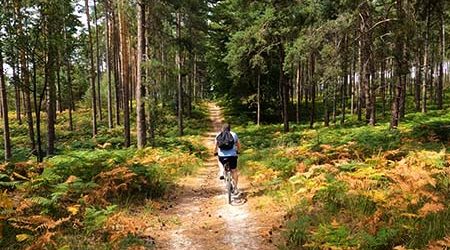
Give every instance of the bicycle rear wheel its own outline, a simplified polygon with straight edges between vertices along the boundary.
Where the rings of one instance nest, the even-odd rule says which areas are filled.
[[[228,203],[231,204],[232,200],[232,192],[233,187],[230,173],[228,171],[226,181],[227,197]]]

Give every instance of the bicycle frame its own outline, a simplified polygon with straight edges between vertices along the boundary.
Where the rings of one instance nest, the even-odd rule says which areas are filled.
[[[229,204],[231,204],[232,200],[232,193],[234,190],[234,181],[232,176],[228,161],[224,165],[225,175],[225,179],[227,194],[227,199]]]

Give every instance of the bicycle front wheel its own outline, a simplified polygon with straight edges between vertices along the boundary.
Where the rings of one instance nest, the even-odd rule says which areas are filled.
[[[231,204],[232,200],[232,192],[233,187],[231,182],[231,178],[227,178],[226,186],[227,192],[227,199],[229,204]]]

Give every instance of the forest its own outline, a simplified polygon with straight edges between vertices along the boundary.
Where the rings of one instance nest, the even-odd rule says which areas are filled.
[[[0,249],[444,249],[450,247],[450,48],[450,2],[443,0],[296,0],[130,0],[0,0],[0,130],[2,134],[0,174]],[[215,135],[224,121],[230,123],[242,146],[238,163],[242,204],[226,204],[223,185],[217,177],[217,161],[212,152]]]

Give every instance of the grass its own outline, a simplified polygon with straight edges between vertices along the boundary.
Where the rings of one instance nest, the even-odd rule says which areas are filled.
[[[242,172],[249,177],[254,187],[266,195],[272,196],[288,209],[284,235],[286,243],[281,249],[389,249],[400,246],[410,249],[423,249],[444,241],[450,234],[450,190],[450,159],[449,154],[450,112],[431,110],[426,114],[418,113],[407,114],[397,130],[390,130],[388,121],[381,119],[376,126],[367,126],[358,122],[354,117],[349,117],[345,125],[336,124],[327,127],[317,124],[311,130],[308,124],[291,124],[291,132],[282,133],[283,126],[279,124],[254,125],[246,115],[235,119],[233,110],[228,112],[228,120],[239,125],[233,125],[243,145],[243,151],[239,159]]]
[[[74,114],[74,131],[68,131],[68,113],[58,114],[57,129],[56,155],[46,157],[43,163],[37,164],[29,149],[26,124],[20,124],[11,115],[11,131],[14,148],[12,161],[0,166],[0,249],[40,248],[61,249],[102,249],[140,247],[150,248],[154,244],[150,235],[144,232],[156,219],[161,208],[161,203],[165,203],[170,191],[179,177],[191,174],[200,166],[207,152],[201,141],[201,134],[207,131],[209,123],[206,104],[199,104],[194,107],[191,117],[185,119],[185,136],[178,138],[175,115],[162,107],[158,110],[160,122],[156,128],[157,134],[152,146],[139,150],[133,146],[123,150],[123,126],[118,126],[109,130],[105,121],[99,121],[99,134],[93,138],[90,131],[90,113],[84,109],[79,109]],[[136,211],[142,211],[143,218],[136,218]],[[42,129],[45,146],[45,123]]]

